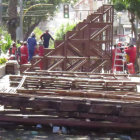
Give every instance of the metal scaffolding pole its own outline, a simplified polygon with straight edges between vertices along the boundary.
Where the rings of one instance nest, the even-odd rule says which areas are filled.
[[[20,40],[24,41],[23,40],[23,2],[24,1],[20,0]]]
[[[0,0],[0,25],[2,25],[2,0]]]

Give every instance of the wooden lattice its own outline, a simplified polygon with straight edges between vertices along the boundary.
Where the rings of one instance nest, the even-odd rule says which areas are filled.
[[[103,6],[99,8],[96,12],[90,15],[82,22],[78,23],[73,31],[70,31],[66,33],[65,38],[63,41],[56,41],[55,44],[55,49],[50,50],[48,51],[46,50],[45,56],[42,58],[34,58],[34,62],[32,66],[27,69],[22,67],[21,71],[32,71],[36,70],[40,61],[43,60],[44,64],[44,70],[55,71],[67,71],[88,72],[94,72],[94,73],[103,71],[104,70],[105,72],[110,71],[111,67],[111,55],[113,36],[113,6],[111,5],[103,5]]]

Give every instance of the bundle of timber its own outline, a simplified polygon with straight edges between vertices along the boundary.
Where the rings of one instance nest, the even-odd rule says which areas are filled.
[[[43,96],[38,96],[27,94],[11,94],[4,93],[6,94],[0,94],[0,101],[3,106],[4,104],[4,110],[0,110],[0,121],[13,122],[21,123],[38,124],[43,124],[65,126],[77,126],[99,128],[117,129],[121,130],[123,129],[127,130],[132,129],[140,129],[140,102],[139,98],[137,94],[132,95],[127,94],[128,98],[123,98],[112,100],[111,98],[105,99],[93,97],[92,98],[74,97],[54,96],[47,95]],[[135,99],[131,98],[135,96]],[[137,100],[137,102],[134,101]]]
[[[49,89],[49,90],[53,89],[54,90],[88,90],[97,91],[95,90],[101,91],[99,90],[106,91],[137,91],[137,84],[138,86],[139,82],[132,82],[129,77],[129,75],[124,75],[104,74],[92,74],[82,73],[58,72],[43,72],[42,70],[42,75],[40,72],[30,73],[31,74],[30,76],[28,72],[28,76],[10,76],[11,84],[11,86],[18,86],[18,90],[16,91],[20,92],[21,89],[22,91],[22,93],[27,90],[30,90],[31,93],[35,91],[36,92],[43,92]]]
[[[0,110],[0,121],[23,123],[38,124],[43,124],[65,126],[73,126],[84,127],[116,129],[119,130],[140,129],[140,97],[137,91],[137,86],[140,82],[132,82],[129,77],[129,75],[98,74],[85,73],[57,72],[43,72],[38,71],[29,75],[20,76],[14,75],[10,76],[11,86],[16,87],[16,91],[14,94],[6,93],[0,93],[0,104],[4,106],[4,110]]]

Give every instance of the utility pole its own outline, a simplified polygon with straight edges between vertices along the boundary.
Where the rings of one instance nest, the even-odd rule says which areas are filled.
[[[24,41],[23,40],[23,2],[24,1],[20,0],[20,40]]]
[[[2,24],[2,0],[0,0],[0,27]]]

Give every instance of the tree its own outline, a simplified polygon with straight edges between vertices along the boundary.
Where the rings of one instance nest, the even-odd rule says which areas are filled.
[[[25,14],[27,15],[24,15],[23,22],[24,36],[24,40],[28,39],[27,38],[34,29],[41,21],[46,20],[52,18],[55,14],[57,10],[58,5],[65,2],[69,3],[73,2],[74,3],[79,0],[46,0],[24,0],[23,3],[23,8],[26,9],[30,9],[31,6],[37,4],[53,4],[53,6],[46,6],[42,5],[34,7]],[[19,0],[2,0],[6,3],[8,3],[8,28],[13,40],[15,40],[15,32],[18,25],[19,27],[19,17],[17,13],[17,8]]]
[[[2,53],[6,53],[7,51],[10,47],[12,42],[11,37],[10,35],[4,27],[0,27],[0,49],[2,52]],[[0,52],[0,53],[1,53],[1,52]]]
[[[16,36],[16,30],[15,30],[17,26],[17,0],[11,0],[9,1],[8,12],[9,17],[8,22],[8,30],[11,35],[11,37],[15,42]]]
[[[55,39],[58,40],[63,40],[65,35],[67,32],[68,31],[72,31],[76,25],[75,24],[71,24],[67,23],[66,25],[62,24],[58,30],[56,32],[55,37],[56,35]]]
[[[133,33],[135,38],[137,38],[137,32],[136,28],[135,23],[136,18],[140,18],[140,7],[139,9],[140,5],[140,0],[110,0],[113,2],[114,6],[114,8],[118,11],[128,10],[129,14],[129,20],[131,24],[132,28],[132,33]]]
[[[132,33],[134,33],[134,36],[136,40],[137,38],[137,30],[135,25],[135,21],[137,18],[140,19],[140,7],[139,9],[140,5],[140,0],[112,0],[112,1],[114,4],[114,6],[117,11],[128,10],[129,14],[129,20],[132,26]],[[138,41],[140,41],[140,40],[138,40],[137,43],[137,56],[135,65],[135,69],[138,73],[140,70],[140,63],[139,65],[140,59],[140,45],[139,45],[140,43]]]

